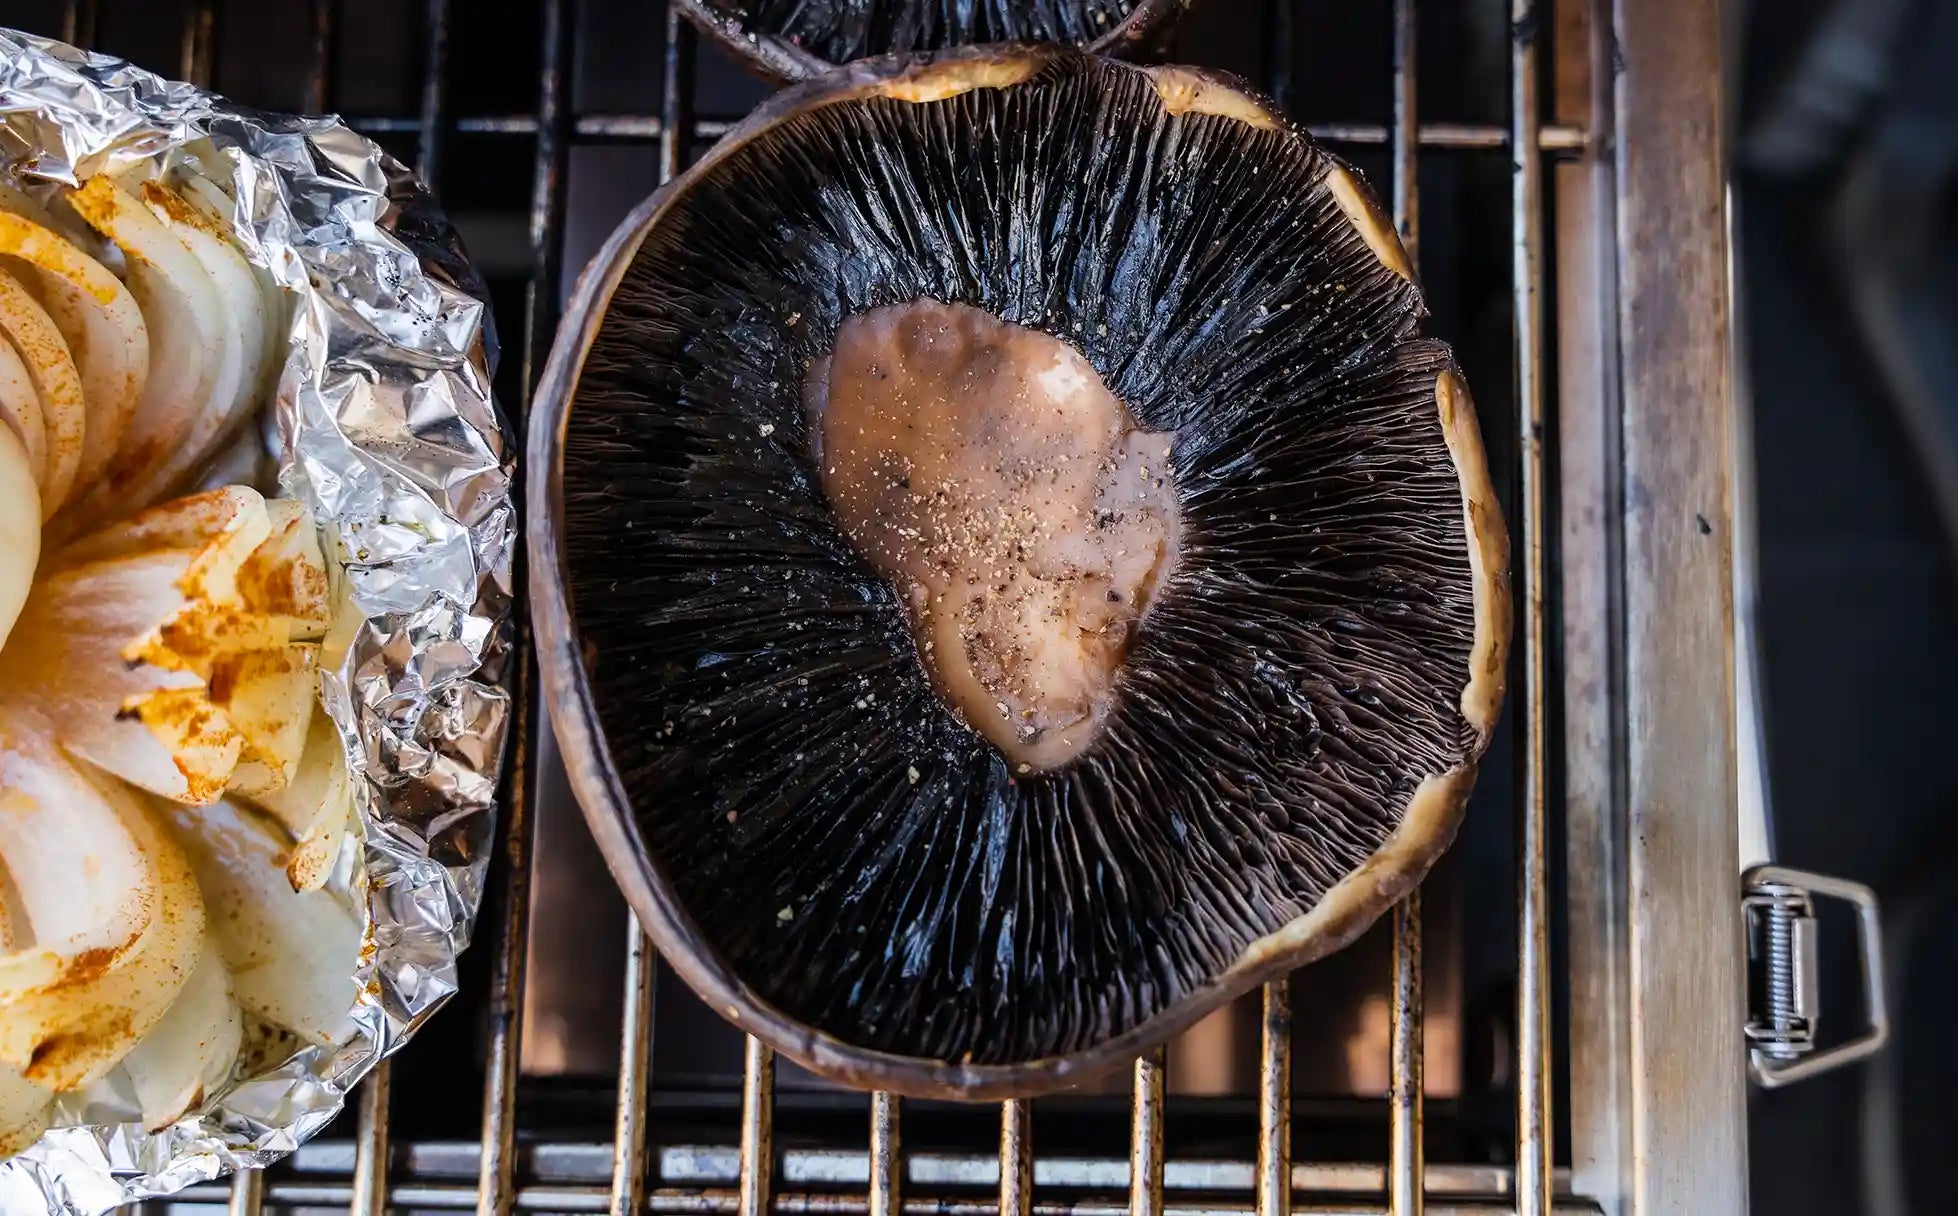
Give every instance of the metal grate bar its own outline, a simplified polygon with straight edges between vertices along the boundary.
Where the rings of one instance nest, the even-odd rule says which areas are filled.
[[[607,1213],[610,1195],[605,1188],[543,1184],[520,1188],[513,1207],[520,1212]],[[650,1192],[643,1210],[649,1216],[736,1216],[740,1201],[732,1190],[704,1191],[675,1188]],[[780,1216],[871,1216],[865,1196],[825,1192],[793,1192],[775,1196],[773,1210]],[[469,1211],[477,1205],[473,1186],[449,1184],[397,1187],[392,1202],[399,1211]],[[282,1210],[342,1207],[348,1191],[344,1185],[282,1181],[265,1185],[265,1203]],[[906,1200],[900,1216],[999,1216],[996,1201],[991,1198],[927,1196]],[[1026,1216],[1126,1216],[1126,1199],[1083,1199],[1043,1202],[1030,1209]],[[1506,1197],[1451,1198],[1428,1206],[1429,1216],[1497,1216],[1515,1212]],[[1292,1216],[1392,1216],[1383,1203],[1363,1200],[1333,1200],[1295,1205]],[[1199,1198],[1167,1205],[1163,1216],[1250,1216],[1251,1208],[1231,1201]],[[1548,1216],[1600,1216],[1601,1208],[1589,1199],[1559,1198]],[[226,1190],[220,1187],[199,1186],[178,1193],[172,1203],[225,1202]]]
[[[449,0],[428,0],[426,23],[426,54],[417,128],[420,140],[416,165],[417,175],[433,189],[437,186],[446,131],[447,105],[447,63],[450,16]]]
[[[382,1216],[388,1205],[388,1170],[390,1155],[390,1128],[391,1064],[384,1059],[369,1076],[362,1089],[357,1118],[357,1135],[350,1210],[353,1216]]]
[[[612,1173],[612,1143],[606,1139],[570,1141],[541,1137],[522,1145],[519,1160],[520,1190],[541,1182],[607,1193]],[[992,1197],[999,1187],[997,1146],[977,1150],[924,1149],[908,1153],[904,1179],[911,1199],[942,1194]],[[660,1187],[732,1192],[740,1179],[737,1144],[678,1140],[659,1144],[648,1156],[649,1190]],[[861,1189],[869,1172],[863,1148],[777,1146],[774,1161],[777,1183],[787,1191]],[[396,1142],[391,1154],[396,1193],[414,1186],[474,1182],[481,1146],[468,1139]],[[1232,1192],[1248,1203],[1256,1165],[1246,1158],[1186,1155],[1165,1161],[1165,1195],[1183,1204]],[[1044,1190],[1113,1199],[1125,1196],[1129,1169],[1124,1155],[1048,1155],[1036,1161],[1037,1181]],[[1292,1172],[1293,1191],[1348,1197],[1384,1194],[1386,1166],[1374,1161],[1294,1161]],[[1428,1168],[1428,1195],[1435,1199],[1482,1201],[1501,1198],[1511,1193],[1512,1171],[1503,1165],[1432,1162]],[[348,1190],[357,1146],[352,1139],[307,1142],[293,1157],[281,1177]],[[1558,1195],[1572,1195],[1570,1171],[1556,1173]]]
[[[307,113],[324,113],[327,108],[327,97],[333,59],[335,8],[333,0],[311,0],[309,35],[309,60],[311,65],[303,100]]]
[[[614,1216],[629,1216],[642,1210],[646,1188],[647,1144],[647,1112],[654,1016],[654,981],[657,969],[657,955],[634,915],[628,912],[628,934],[622,1040],[614,1134],[610,1209]]]
[[[529,234],[533,271],[526,287],[524,383],[526,394],[539,378],[553,338],[558,307],[558,290],[568,154],[568,88],[572,31],[564,0],[546,0],[543,6],[536,145],[534,151]]]
[[[1416,128],[1416,141],[1420,147],[1435,150],[1496,150],[1508,147],[1513,133],[1507,128],[1488,124],[1432,123]],[[634,141],[659,139],[665,128],[661,115],[591,113],[576,116],[571,131],[581,139]],[[1358,123],[1307,124],[1305,130],[1322,143],[1358,146],[1387,146],[1394,136],[1389,125]],[[527,114],[462,116],[449,125],[454,132],[466,134],[531,135],[537,131],[537,118]],[[1584,129],[1573,125],[1549,124],[1542,126],[1538,146],[1544,152],[1579,154],[1587,148]],[[421,118],[393,115],[350,116],[347,121],[361,131],[378,134],[417,134],[425,128]],[[714,139],[726,134],[738,119],[698,119],[691,132],[696,139]]]
[[[1550,1063],[1547,855],[1547,736],[1545,674],[1544,543],[1545,521],[1543,421],[1541,158],[1539,152],[1536,0],[1512,0],[1510,61],[1512,144],[1515,150],[1512,183],[1512,223],[1515,365],[1521,480],[1523,614],[1522,631],[1523,695],[1519,708],[1524,751],[1518,822],[1518,932],[1516,1186],[1518,1216],[1544,1216],[1551,1210]]]
[[[1294,32],[1294,15],[1290,3],[1282,1],[1267,5],[1267,38],[1266,91],[1281,112],[1290,112],[1295,49]]]
[[[669,6],[666,16],[661,128],[658,134],[660,145],[660,179],[662,184],[678,175],[685,153],[681,132],[691,129],[698,138],[704,133],[692,119],[688,103],[692,93],[692,77],[695,49],[695,30],[682,18],[676,6]]]
[[[1422,1216],[1424,1203],[1423,1092],[1424,1013],[1421,894],[1417,887],[1392,912],[1392,1016],[1389,1048],[1390,1058],[1388,1207],[1397,1216]],[[1415,0],[1395,0],[1393,14],[1392,76],[1393,96],[1391,196],[1395,225],[1410,262],[1418,266],[1419,234],[1416,18]]]
[[[1029,1216],[1033,1209],[1033,1175],[1031,1105],[1030,1100],[1008,1100],[1002,1104],[999,1164],[999,1185],[998,1216]]]
[[[1129,1216],[1160,1216],[1164,1201],[1164,1117],[1166,1049],[1159,1047],[1136,1061],[1134,1066],[1129,1167]]]
[[[186,9],[180,47],[180,77],[201,87],[210,88],[212,81],[216,8],[216,0],[196,0]]]
[[[613,1216],[633,1216],[644,1209],[648,1143],[647,1113],[655,1007],[654,1002],[658,957],[635,914],[627,911],[628,946],[620,1064],[613,1147],[611,1209]],[[660,182],[665,183],[677,173],[681,157],[679,133],[683,128],[683,65],[690,64],[693,46],[677,8],[669,6],[666,16],[662,107],[663,129],[660,140]],[[565,21],[560,63],[573,63],[570,23]],[[542,236],[555,247],[557,227],[550,224]]]
[[[98,34],[100,0],[65,0],[60,28],[62,41],[74,45],[87,47],[96,43]]]
[[[868,1171],[868,1216],[897,1216],[902,1210],[903,1163],[902,1158],[900,1116],[901,1102],[895,1094],[877,1091],[871,1095]]]
[[[1423,1137],[1423,1052],[1424,1046],[1421,896],[1417,889],[1394,909],[1392,954],[1393,1018],[1390,1029],[1389,1162],[1387,1178],[1390,1209],[1398,1216],[1422,1216],[1426,1179]]]
[[[1291,1023],[1288,976],[1265,984],[1262,996],[1261,1054],[1258,1084],[1258,1153],[1254,1187],[1256,1216],[1287,1216],[1291,1209],[1293,1177],[1290,1162],[1290,1121]]]
[[[745,1046],[740,1133],[740,1171],[737,1216],[766,1216],[771,1211],[773,1186],[773,1120],[775,1065],[775,1052],[759,1039],[748,1035]]]
[[[519,647],[513,696],[516,735],[504,833],[506,869],[503,906],[488,1002],[488,1043],[485,1068],[477,1210],[481,1216],[502,1216],[514,1206],[516,1109],[530,911],[532,810],[539,773],[535,755],[534,657],[529,643],[529,621],[519,608],[516,630]],[[568,112],[566,86],[570,32],[562,0],[544,0],[530,222],[532,270],[526,290],[520,422],[549,344],[556,312],[567,144],[564,134]],[[449,0],[429,0],[428,71],[423,97],[420,161],[423,180],[437,187],[443,141]],[[522,586],[521,558],[516,581]]]
[[[244,1170],[233,1176],[226,1204],[227,1216],[258,1216],[262,1209],[265,1193],[264,1173],[258,1170]]]

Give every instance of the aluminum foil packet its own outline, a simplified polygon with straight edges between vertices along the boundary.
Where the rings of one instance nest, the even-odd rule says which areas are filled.
[[[445,220],[407,169],[336,119],[265,114],[99,54],[0,28],[0,166],[15,184],[64,183],[186,154],[222,158],[234,187],[236,245],[293,295],[287,356],[262,432],[277,461],[278,491],[305,500],[321,524],[343,611],[327,650],[345,657],[322,668],[322,699],[348,750],[361,835],[343,850],[334,888],[365,910],[369,944],[347,986],[355,1031],[337,1047],[307,1047],[270,1070],[236,1080],[201,1112],[153,1133],[136,1122],[57,1127],[0,1168],[0,1212],[91,1214],[281,1158],[335,1117],[355,1083],[414,1033],[451,993],[483,888],[510,705],[502,680],[509,661],[514,525],[511,448],[489,388],[496,348],[487,295]]]

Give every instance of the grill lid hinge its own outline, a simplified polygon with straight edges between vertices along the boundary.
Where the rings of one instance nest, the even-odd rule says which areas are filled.
[[[1749,955],[1748,1017],[1743,1030],[1749,1047],[1751,1077],[1760,1086],[1774,1089],[1872,1055],[1886,1043],[1889,1029],[1883,983],[1879,907],[1874,892],[1867,886],[1810,872],[1772,865],[1759,865],[1743,873],[1743,915]],[[1838,1044],[1816,1048],[1820,1003],[1817,963],[1818,939],[1813,899],[1818,896],[1835,897],[1856,907],[1867,1026],[1861,1034]]]

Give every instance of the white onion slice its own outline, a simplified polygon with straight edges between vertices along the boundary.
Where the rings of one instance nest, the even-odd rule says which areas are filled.
[[[53,515],[67,499],[78,470],[85,442],[86,408],[80,377],[65,340],[43,306],[7,271],[0,268],[0,333],[12,342],[33,381],[40,400],[46,444],[41,490],[43,518]]]
[[[125,268],[119,249],[88,227],[72,208],[57,199],[45,200],[34,197],[4,181],[0,181],[0,212],[16,215],[62,236],[91,259],[119,277]]]
[[[275,390],[284,365],[289,345],[292,298],[278,283],[270,271],[246,258],[259,291],[265,320],[263,362],[264,373],[258,391],[259,400],[268,399]],[[198,173],[186,170],[173,178],[181,196],[208,219],[216,232],[229,233],[237,207],[234,197],[226,188]]]
[[[197,550],[195,571],[199,594],[226,601],[237,598],[237,575],[254,550],[272,534],[267,500],[251,487],[231,486],[170,501],[134,514],[70,542],[51,554],[45,571],[51,573],[89,563],[166,550]]]
[[[105,471],[133,414],[146,381],[150,356],[148,330],[136,301],[121,281],[92,257],[46,225],[18,215],[0,212],[0,254],[12,259],[17,278],[36,293],[67,344],[78,368],[87,414],[85,442],[76,477],[77,486],[89,486]]]
[[[289,783],[280,788],[257,794],[253,799],[295,838],[284,870],[295,891],[316,890],[328,881],[344,840],[353,809],[343,744],[336,726],[325,712],[314,712],[303,754]]]
[[[47,723],[10,709],[0,711],[0,786],[9,805],[0,819],[0,863],[7,877],[11,948],[0,959],[0,1059],[21,1070],[27,1079],[59,1093],[79,1088],[104,1076],[160,1021],[196,965],[203,944],[204,908],[186,858],[145,805],[122,787],[92,779],[44,738]]]
[[[226,787],[261,791],[282,788],[292,780],[300,762],[317,699],[318,644],[300,642],[274,649],[258,650],[236,656],[224,666],[223,680],[229,687],[223,698],[224,711],[241,743],[239,761]]]
[[[262,499],[253,491],[237,488],[162,506],[88,538],[52,558],[16,624],[13,643],[0,653],[0,700],[34,708],[53,722],[65,746],[103,769],[164,797],[202,802],[218,796],[236,765],[245,742],[224,709],[230,690],[213,687],[221,665],[239,653],[286,645],[284,622],[242,610],[237,587],[238,571],[269,530]]]
[[[264,304],[251,266],[230,243],[230,236],[166,185],[151,179],[137,186],[144,205],[198,260],[217,293],[225,317],[224,338],[207,408],[195,419],[170,456],[129,488],[134,502],[145,503],[175,487],[200,466],[259,402],[266,346]]]
[[[149,483],[163,463],[172,459],[212,410],[230,403],[215,403],[213,389],[222,367],[238,358],[238,343],[217,290],[198,258],[149,210],[105,176],[97,176],[67,198],[88,223],[123,249],[128,265],[127,283],[149,328],[150,368],[144,390],[107,475],[86,490],[73,509],[73,519],[63,519],[63,533],[70,536],[90,522],[121,516],[149,504],[129,494],[135,485]]]
[[[16,1068],[0,1062],[0,1160],[11,1156],[32,1145],[49,1124],[52,1095],[50,1091],[30,1081]]]
[[[228,1080],[242,1044],[242,1018],[220,950],[208,938],[197,966],[166,1014],[106,1078],[80,1095],[83,1104],[105,1100],[124,1107],[132,1099],[146,1131],[160,1130],[203,1104],[207,1097]]]
[[[306,505],[294,499],[275,498],[264,501],[269,528],[267,538],[252,552],[238,576],[241,597],[256,611],[286,620],[293,640],[316,641],[323,637],[331,622],[332,610],[326,569],[317,526]]]
[[[21,443],[37,486],[45,474],[46,437],[39,394],[25,364],[10,341],[0,336],[0,427],[9,430]]]
[[[26,450],[12,431],[0,425],[0,648],[4,646],[29,593],[39,558],[41,513],[36,479]]]
[[[284,868],[285,845],[276,828],[254,811],[226,800],[201,807],[172,807],[171,816],[209,908],[214,938],[231,972],[235,996],[244,1009],[317,1045],[340,1042],[352,1028],[350,1013],[358,999],[354,980],[364,937],[360,916],[330,890],[293,891]]]

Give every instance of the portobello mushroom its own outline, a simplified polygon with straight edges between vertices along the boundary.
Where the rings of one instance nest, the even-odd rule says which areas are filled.
[[[1039,43],[1063,45],[1116,55],[1141,46],[1191,4],[1191,0],[946,0],[675,0],[684,14],[707,35],[759,73],[776,81],[799,81],[862,58],[891,53],[923,52],[990,43]]]
[[[1044,48],[867,62],[780,94],[626,220],[585,275],[548,366],[530,431],[532,592],[546,691],[574,787],[613,871],[656,943],[712,1007],[820,1073],[913,1094],[988,1097],[1048,1090],[1123,1063],[1241,991],[1347,943],[1420,879],[1451,838],[1501,701],[1508,630],[1507,544],[1466,386],[1446,346],[1419,336],[1423,302],[1397,238],[1357,175],[1228,78]]]

